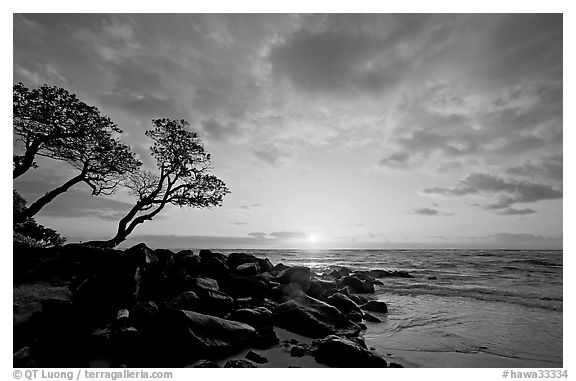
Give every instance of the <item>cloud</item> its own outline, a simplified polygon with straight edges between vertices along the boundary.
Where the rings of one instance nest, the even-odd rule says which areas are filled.
[[[245,225],[249,225],[251,223],[239,221],[238,222],[234,222],[231,224],[239,226]]]
[[[536,177],[541,178],[545,178],[553,180],[562,181],[563,177],[563,159],[562,155],[555,155],[542,158],[538,161],[528,160],[519,165],[511,167],[505,171],[509,174],[532,178]]]
[[[536,213],[538,212],[530,208],[520,209],[510,208],[508,208],[497,212],[497,214],[502,215],[524,215]]]
[[[238,125],[234,123],[230,122],[225,124],[213,118],[209,118],[211,119],[206,119],[201,122],[202,129],[207,137],[213,139],[217,141],[225,141],[228,139],[238,135],[239,133]]]
[[[489,204],[479,205],[486,209],[502,209],[507,208],[517,203],[524,203],[535,202],[543,200],[552,200],[562,198],[562,190],[556,189],[550,185],[525,181],[521,181],[509,179],[504,179],[493,175],[481,173],[474,173],[468,175],[459,181],[459,184],[450,188],[437,187],[429,188],[423,190],[423,194],[438,194],[446,196],[460,196],[480,194],[494,194],[498,195],[497,201]]]
[[[267,233],[259,232],[252,232],[254,233],[249,233],[248,236],[255,238],[263,239],[267,237],[268,235]]]
[[[436,209],[424,207],[421,207],[410,211],[411,214],[415,214],[425,216],[446,216],[453,215],[450,213],[445,213],[441,212]]]
[[[269,235],[277,239],[304,239],[308,237],[308,234],[301,232],[282,231],[280,232],[275,232],[269,233]]]
[[[253,204],[242,205],[237,208],[241,208],[240,209],[248,210],[252,209],[259,208],[263,207],[263,204],[259,203],[251,203]]]

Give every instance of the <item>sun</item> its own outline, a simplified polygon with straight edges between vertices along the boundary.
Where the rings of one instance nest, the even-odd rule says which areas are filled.
[[[318,241],[318,236],[316,234],[310,233],[312,234],[309,234],[307,239],[309,243],[310,242],[313,243]]]

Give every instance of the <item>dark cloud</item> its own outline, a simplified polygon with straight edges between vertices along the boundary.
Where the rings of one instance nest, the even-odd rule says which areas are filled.
[[[251,204],[243,205],[239,206],[240,209],[251,210],[249,209],[259,208],[263,207],[263,204],[259,203],[255,203]]]
[[[382,167],[405,168],[407,167],[409,162],[410,156],[407,152],[396,152],[382,159],[378,162],[378,166]]]
[[[308,237],[307,233],[301,232],[280,231],[282,232],[275,232],[269,233],[269,235],[277,239],[303,239]]]
[[[239,222],[234,222],[231,224],[239,226],[244,225],[249,225],[249,223],[247,222],[237,221]]]
[[[540,161],[528,160],[519,165],[508,168],[506,172],[512,175],[516,175],[533,178],[535,177],[540,178],[545,178],[553,180],[562,181],[563,177],[563,159],[562,155],[555,155],[542,158]]]
[[[213,118],[209,118],[211,119],[206,119],[201,122],[202,130],[208,138],[213,139],[217,141],[225,141],[239,134],[239,128],[237,124],[231,122],[229,123],[223,123]]]
[[[263,239],[267,237],[268,235],[267,233],[259,232],[252,232],[254,233],[249,233],[248,236],[255,238]]]
[[[422,190],[426,194],[440,194],[446,196],[459,196],[479,194],[495,194],[499,196],[496,202],[488,204],[480,205],[486,209],[502,209],[507,208],[517,203],[524,203],[535,202],[543,200],[552,200],[562,198],[562,191],[545,184],[501,178],[493,175],[480,173],[474,173],[468,175],[459,181],[457,186],[450,188],[435,187]]]
[[[453,214],[447,213],[443,213],[436,209],[424,207],[420,207],[409,212],[412,214],[415,214],[425,216],[446,216],[451,215]]]
[[[510,208],[508,208],[497,212],[497,214],[502,215],[524,215],[536,213],[538,212],[530,208],[520,209]]]

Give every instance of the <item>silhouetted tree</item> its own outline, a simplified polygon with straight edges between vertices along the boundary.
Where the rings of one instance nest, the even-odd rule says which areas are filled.
[[[154,128],[145,132],[154,142],[151,148],[151,154],[156,161],[158,172],[142,171],[127,176],[125,184],[131,194],[137,198],[136,203],[128,213],[120,220],[116,235],[108,241],[96,241],[91,243],[108,246],[115,246],[124,241],[137,225],[152,219],[168,204],[198,208],[209,208],[222,205],[223,197],[230,192],[224,182],[213,175],[207,173],[211,170],[211,157],[205,150],[200,138],[196,132],[188,129],[188,123],[184,120],[154,119],[153,124]]]
[[[38,89],[28,90],[23,84],[19,83],[13,86],[14,106],[13,121],[16,149],[22,148],[22,154],[14,155],[13,164],[13,178],[17,178],[35,165],[34,160],[36,155],[64,161],[76,168],[79,172],[76,176],[44,195],[34,202],[19,215],[21,219],[32,217],[57,196],[63,193],[76,184],[83,182],[92,188],[92,195],[110,194],[114,191],[125,173],[137,171],[141,164],[129,147],[120,142],[114,135],[122,132],[108,116],[101,115],[98,109],[78,100],[75,95],[61,88],[44,85]]]
[[[25,244],[29,246],[38,246],[42,247],[53,246],[60,246],[65,242],[65,238],[61,237],[55,230],[45,227],[39,224],[32,218],[21,218],[21,214],[26,208],[26,201],[17,191],[13,190],[13,215],[14,221],[20,220],[20,222],[15,222],[13,227],[14,241]]]

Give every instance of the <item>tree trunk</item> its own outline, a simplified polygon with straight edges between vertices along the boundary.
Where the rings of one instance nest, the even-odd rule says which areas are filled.
[[[42,142],[41,140],[35,140],[28,148],[24,154],[22,163],[19,164],[13,171],[13,179],[15,179],[27,172],[32,166],[34,162],[34,158],[39,149]]]
[[[44,206],[50,202],[59,195],[65,192],[74,185],[84,180],[85,173],[81,173],[81,174],[71,179],[59,187],[52,190],[37,200],[22,212],[19,217],[19,222],[24,220],[24,219],[32,217],[38,213]]]

